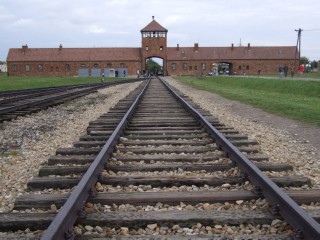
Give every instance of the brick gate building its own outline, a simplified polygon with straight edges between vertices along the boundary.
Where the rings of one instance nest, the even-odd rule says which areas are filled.
[[[239,47],[232,44],[228,47],[200,47],[197,42],[191,47],[180,47],[178,43],[175,47],[167,47],[167,40],[168,30],[163,27],[154,18],[151,22],[141,30],[141,47],[137,48],[65,48],[61,45],[56,48],[31,48],[25,45],[20,48],[10,48],[7,56],[8,76],[101,76],[102,72],[107,77],[114,77],[135,76],[139,73],[145,72],[147,59],[157,57],[163,60],[164,75],[206,75],[214,70],[223,71],[228,74],[274,74],[278,72],[278,66],[286,64],[289,66],[294,63],[295,55],[298,56],[297,50],[296,46],[262,46],[257,47],[248,45]],[[296,61],[295,69],[298,69],[298,62]]]

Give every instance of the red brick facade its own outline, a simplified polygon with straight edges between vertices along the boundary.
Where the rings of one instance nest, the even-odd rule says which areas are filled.
[[[294,63],[295,55],[298,56],[295,46],[260,47],[246,46],[236,47],[232,45],[229,47],[200,47],[197,43],[192,47],[167,47],[167,30],[154,20],[141,30],[141,48],[65,48],[61,45],[57,48],[30,48],[26,45],[21,48],[10,49],[7,57],[8,71],[8,76],[78,76],[84,69],[89,76],[98,75],[104,71],[107,72],[112,70],[124,72],[126,76],[136,76],[138,72],[144,72],[146,68],[146,59],[156,57],[163,59],[164,74],[171,75],[206,75],[213,70],[213,66],[217,66],[219,63],[228,64],[228,69],[230,74],[274,74],[278,72],[278,66],[286,64],[289,66]],[[296,61],[295,69],[298,69],[298,61]]]

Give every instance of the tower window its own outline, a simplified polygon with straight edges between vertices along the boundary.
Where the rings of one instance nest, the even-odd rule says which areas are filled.
[[[160,46],[160,51],[163,51],[163,46]]]
[[[146,45],[145,50],[148,51],[149,49],[148,45],[147,47]]]

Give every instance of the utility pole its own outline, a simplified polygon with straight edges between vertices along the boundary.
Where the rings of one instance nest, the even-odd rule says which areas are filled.
[[[297,31],[297,29],[294,30],[298,32],[297,42],[295,55],[294,66],[295,66],[296,61],[297,49],[299,49],[299,54],[298,58],[299,64],[300,67],[301,55],[301,32],[303,31],[300,27]]]

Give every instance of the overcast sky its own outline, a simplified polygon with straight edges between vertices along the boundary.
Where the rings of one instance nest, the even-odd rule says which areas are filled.
[[[220,0],[88,0],[0,0],[0,60],[6,60],[9,48],[19,48],[25,44],[32,48],[52,48],[57,47],[61,44],[65,47],[141,47],[141,35],[140,30],[152,21],[152,15],[163,27],[168,28],[167,45],[172,48],[178,43],[183,47],[190,47],[197,43],[201,46],[210,46],[214,47],[235,45],[239,46],[241,40],[242,46],[249,43],[253,46],[295,46],[297,42],[297,33],[295,29],[302,28],[302,50],[301,55],[307,57],[311,60],[320,60],[320,0],[230,0],[226,1]]]

